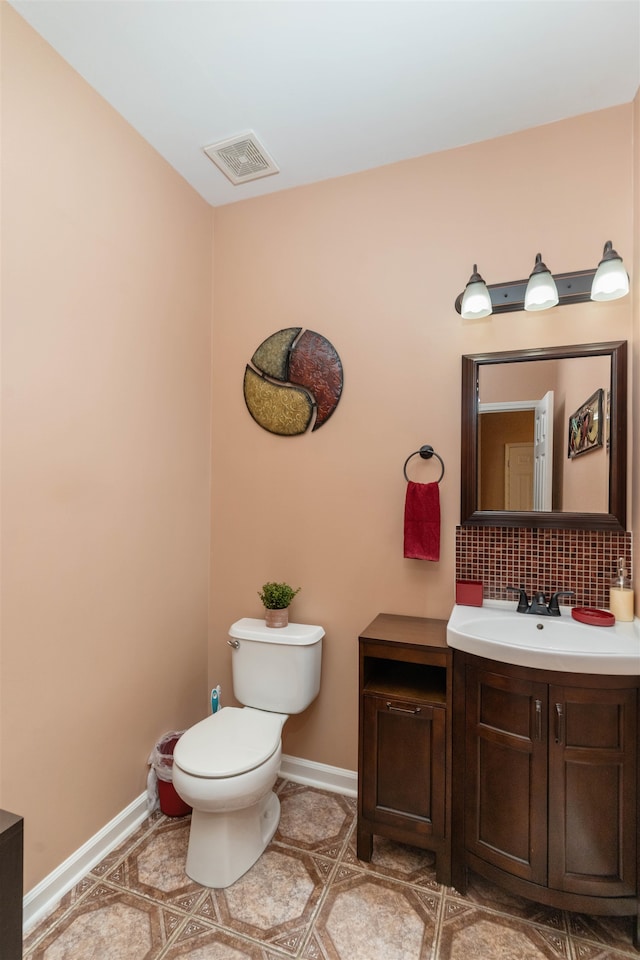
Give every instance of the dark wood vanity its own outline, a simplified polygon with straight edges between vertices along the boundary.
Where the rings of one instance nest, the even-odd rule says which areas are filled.
[[[456,650],[454,656],[453,755],[453,885],[464,894],[468,868],[514,893],[553,907],[595,915],[632,915],[638,919],[638,703],[640,677],[606,676],[549,671],[499,663]]]
[[[373,836],[377,835],[435,852],[437,880],[448,885],[451,881],[451,853],[450,804],[452,652],[446,642],[446,621],[381,613],[362,633],[359,639],[359,742],[357,856],[368,862],[372,855]]]
[[[640,677],[590,675],[535,669],[496,662],[447,647],[446,621],[381,614],[359,636],[359,739],[357,857],[370,861],[374,835],[435,852],[437,880],[465,893],[469,869],[515,894],[553,907],[587,914],[634,916],[634,944],[640,946],[640,799],[638,754],[640,745]]]

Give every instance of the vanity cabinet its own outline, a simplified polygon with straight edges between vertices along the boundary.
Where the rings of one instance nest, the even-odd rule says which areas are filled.
[[[456,650],[454,690],[454,776],[458,791],[454,800],[454,885],[464,893],[467,866],[521,895],[563,909],[599,914],[638,914],[638,677],[583,675],[537,670],[497,663]]]
[[[372,854],[373,836],[377,835],[436,852],[437,879],[443,883],[450,883],[451,848],[450,841],[450,796],[451,716],[450,703],[452,654],[446,643],[446,621],[386,614],[380,614],[363,632],[359,639],[359,742],[357,856],[368,862]]]

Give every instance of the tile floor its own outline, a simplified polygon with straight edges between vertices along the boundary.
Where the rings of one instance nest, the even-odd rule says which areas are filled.
[[[24,960],[319,960],[609,960],[640,959],[632,944],[630,918],[594,918],[555,911],[506,894],[473,876],[466,897],[436,883],[432,854],[375,838],[372,863],[358,861],[355,851],[355,799],[280,780],[276,787],[283,811],[276,836],[256,865],[227,890],[212,890],[195,885],[184,872],[190,819],[153,814],[123,846],[110,854],[67,894],[53,913],[25,936]]]

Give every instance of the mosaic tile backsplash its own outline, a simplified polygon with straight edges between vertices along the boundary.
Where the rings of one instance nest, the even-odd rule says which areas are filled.
[[[506,590],[507,585],[524,586],[528,594],[542,589],[547,595],[560,590],[575,590],[575,598],[569,598],[570,605],[608,608],[610,583],[615,574],[618,558],[623,557],[633,584],[632,555],[632,534],[601,531],[561,530],[457,526],[456,531],[456,579],[483,581],[485,599],[514,599],[514,595]]]

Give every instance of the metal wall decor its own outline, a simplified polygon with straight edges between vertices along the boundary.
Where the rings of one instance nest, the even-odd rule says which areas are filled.
[[[297,326],[280,330],[263,341],[253,354],[251,365],[247,364],[244,377],[244,396],[247,407],[254,420],[267,431],[281,436],[293,436],[316,430],[328,420],[336,408],[343,388],[343,371],[339,355],[331,343],[318,333]]]

